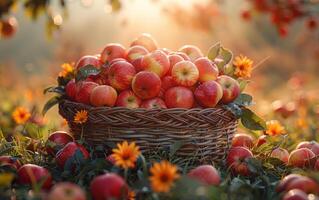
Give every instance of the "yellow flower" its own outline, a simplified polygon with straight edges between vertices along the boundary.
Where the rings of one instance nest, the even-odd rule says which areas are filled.
[[[117,143],[117,148],[112,150],[113,152],[112,157],[113,157],[115,161],[115,165],[116,165],[125,169],[132,168],[136,167],[135,166],[135,163],[137,159],[140,154],[139,148],[140,147],[136,146],[135,142],[130,143],[130,144],[126,141],[125,141],[121,144]]]
[[[266,122],[267,127],[266,134],[272,136],[274,136],[284,134],[286,133],[285,127],[283,127],[279,121],[275,120],[271,120]]]
[[[12,117],[17,124],[24,124],[31,116],[30,112],[25,108],[23,107],[18,107],[13,111],[12,116]]]
[[[86,122],[88,118],[88,112],[85,110],[80,110],[82,111],[77,111],[77,112],[74,117],[74,122],[78,124],[82,124]]]
[[[74,73],[74,69],[72,65],[68,63],[64,63],[63,65],[62,63],[62,67],[61,65],[62,71],[59,73],[59,77],[65,77],[69,75],[69,74],[73,74]]]
[[[167,161],[162,161],[159,163],[155,163],[150,169],[151,174],[152,174],[150,178],[151,186],[154,192],[169,192],[170,188],[173,186],[174,182],[178,177],[179,179],[179,175],[177,171],[177,167],[169,162]]]
[[[233,63],[234,67],[235,67],[234,71],[234,75],[238,77],[239,78],[250,78],[252,71],[252,69],[253,61],[245,56],[241,55],[236,57],[234,62]]]

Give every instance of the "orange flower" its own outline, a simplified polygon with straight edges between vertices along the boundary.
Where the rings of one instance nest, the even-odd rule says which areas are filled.
[[[252,69],[253,61],[245,56],[241,55],[236,57],[234,62],[233,63],[234,67],[235,67],[234,71],[234,75],[239,78],[250,78],[252,71]]]
[[[149,179],[150,179],[152,189],[156,192],[169,192],[170,188],[173,186],[174,182],[178,177],[179,179],[179,175],[177,171],[177,167],[169,162],[167,161],[162,161],[159,163],[155,163],[150,169],[150,171],[152,175]]]
[[[74,73],[74,69],[72,65],[68,63],[64,63],[63,65],[62,63],[62,67],[61,65],[62,71],[59,73],[59,77],[65,77],[69,75],[69,74],[73,74]]]
[[[132,190],[130,190],[128,194],[128,200],[135,200],[136,198],[136,193]]]
[[[140,154],[139,148],[140,147],[136,146],[135,142],[130,143],[130,144],[126,141],[125,141],[121,144],[117,143],[117,148],[112,150],[113,152],[112,157],[113,157],[115,161],[115,165],[116,165],[125,169],[132,168],[136,167],[135,166],[135,163]]]
[[[285,127],[283,127],[279,121],[275,120],[271,120],[266,122],[267,127],[266,134],[272,136],[274,136],[284,134],[286,133]]]
[[[24,124],[31,116],[30,112],[25,108],[23,107],[18,107],[13,111],[12,116],[12,117],[17,124]]]
[[[87,121],[88,117],[88,112],[85,110],[80,110],[82,111],[77,111],[77,112],[74,117],[74,122],[78,124],[83,124]]]

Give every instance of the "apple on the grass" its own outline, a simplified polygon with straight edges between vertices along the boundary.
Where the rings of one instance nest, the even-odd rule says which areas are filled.
[[[191,170],[188,174],[189,177],[196,180],[205,185],[210,185],[217,186],[220,184],[221,180],[220,176],[217,170],[211,165],[203,165],[196,167],[197,168]]]
[[[132,90],[124,90],[126,91],[122,91],[119,95],[116,102],[116,106],[129,108],[133,109],[134,108],[139,108],[141,104],[142,101],[141,100],[138,96],[136,96]]]
[[[191,61],[195,61],[197,59],[204,56],[203,55],[203,54],[199,48],[193,45],[185,45],[183,46],[177,51],[185,53],[191,60]]]
[[[10,166],[14,168],[14,169],[18,169],[22,166],[21,165],[20,161],[16,158],[10,156],[2,155],[4,156],[0,156],[0,166]]]
[[[48,189],[51,187],[52,183],[52,178],[48,170],[40,166],[32,164],[25,164],[18,170],[17,175],[18,179],[17,180],[18,183],[24,185],[28,185],[33,186],[40,183],[40,182],[43,183],[41,186],[42,189]]]
[[[83,82],[78,82],[76,90],[75,100],[78,102],[86,104],[90,104],[90,97],[91,93],[95,87],[99,86],[98,85],[97,83],[88,81],[81,81]]]
[[[283,200],[309,200],[308,195],[304,192],[301,190],[297,189],[293,189],[291,190],[286,193],[285,194],[282,199]]]
[[[52,133],[51,133],[48,138],[46,142],[46,149],[47,153],[48,153],[54,156],[57,152],[58,151],[64,147],[64,146],[70,142],[73,142],[74,140],[73,136],[64,131],[56,131]]]
[[[131,63],[135,60],[139,58],[141,58],[145,55],[149,53],[149,52],[145,47],[141,46],[133,46],[131,47],[127,50],[127,52],[126,59]]]
[[[161,87],[161,80],[158,75],[153,72],[147,71],[141,71],[134,76],[132,83],[132,89],[135,94],[140,98],[144,100],[156,97],[160,93]]]
[[[153,39],[151,35],[146,33],[144,33],[142,34],[132,41],[131,45],[129,46],[142,46],[146,48],[149,52],[155,51],[158,47],[157,42]]]
[[[57,163],[60,168],[64,169],[66,163],[68,159],[74,156],[77,150],[79,150],[82,154],[84,159],[88,159],[90,156],[89,152],[87,151],[85,147],[80,144],[79,144],[75,142],[69,142],[66,146],[59,151],[57,153],[55,159]],[[74,163],[73,163],[71,168],[73,169],[74,167]]]
[[[222,103],[227,104],[232,102],[239,96],[240,92],[240,87],[238,81],[226,75],[222,75],[218,77],[216,81],[220,84],[223,89],[223,95],[221,101]]]
[[[174,65],[171,71],[171,75],[173,79],[178,85],[187,87],[195,85],[197,83],[199,76],[199,72],[197,68],[192,62],[188,61],[180,61]]]
[[[254,141],[253,137],[250,135],[242,133],[238,133],[237,135],[236,133],[232,140],[232,147],[242,146],[243,147],[249,148],[249,149],[253,147],[254,143],[253,141]]]
[[[272,151],[270,156],[274,158],[276,158],[280,160],[284,163],[286,164],[288,163],[289,153],[286,149],[281,148],[277,148]]]
[[[91,65],[97,68],[100,68],[103,64],[103,62],[98,58],[95,56],[87,55],[82,57],[78,60],[78,61],[75,66],[75,67],[78,71],[79,69],[88,65]]]
[[[244,147],[232,147],[229,151],[226,160],[227,166],[230,168],[233,173],[237,175],[239,174],[245,176],[247,176],[251,174],[250,169],[249,171],[248,165],[246,161],[246,159],[252,158],[253,156],[252,152],[248,149]]]
[[[106,45],[101,54],[100,60],[104,63],[108,63],[115,59],[120,58],[125,58],[126,56],[126,51],[124,46],[120,44],[115,43],[111,43]]]
[[[159,50],[156,50],[144,56],[141,62],[141,67],[146,71],[150,71],[155,73],[161,78],[165,76],[169,70],[170,65],[168,57],[166,54]]]
[[[169,89],[165,92],[165,103],[168,108],[184,108],[188,109],[193,107],[194,103],[194,96],[192,91],[188,88],[180,86],[176,86]]]
[[[167,75],[169,75],[170,77],[172,69],[175,64],[181,61],[184,61],[184,58],[179,55],[175,54],[170,54],[172,55],[168,55],[168,57],[170,65],[169,69],[167,73]]]
[[[223,90],[219,83],[218,83],[215,81],[208,81],[203,83],[197,87],[194,93],[196,99],[199,104],[204,107],[215,107],[221,99],[223,95]]]
[[[216,80],[218,76],[219,73],[218,68],[214,63],[207,58],[206,57],[202,57],[195,60],[194,63],[196,66],[199,72],[199,82],[204,82],[212,80]]]
[[[141,108],[152,109],[158,109],[167,108],[166,104],[165,103],[161,98],[155,97],[156,98],[149,99],[142,102],[141,107]]]
[[[301,175],[297,174],[290,174],[286,176],[279,182],[279,183],[276,187],[276,191],[278,192],[282,192],[286,190],[286,188],[289,184],[290,183],[294,180],[302,177]]]
[[[301,176],[303,177],[299,177],[292,180],[286,185],[285,190],[286,191],[288,191],[294,189],[299,189],[305,192],[306,193],[310,193],[319,194],[319,185],[317,182],[310,178],[305,176]]]
[[[125,199],[128,197],[128,193],[129,189],[128,186],[123,178],[118,175],[114,173],[105,173],[107,174],[97,176],[91,181],[90,186],[90,191],[94,200],[120,200]]]
[[[309,149],[317,156],[319,156],[319,143],[315,141],[303,141],[305,142],[301,142],[297,145],[296,149],[305,148]]]
[[[53,186],[47,197],[47,200],[86,200],[86,195],[83,189],[77,185],[73,183],[69,182],[60,182]]]
[[[120,90],[125,90],[129,88],[130,88],[132,80],[136,73],[134,66],[128,62],[124,61],[120,61],[113,63],[110,67],[108,73],[108,78],[111,86],[117,90],[122,91]]]
[[[256,146],[258,147],[266,143],[267,141],[267,137],[269,136],[265,135],[261,135],[261,137],[260,135],[256,142]]]
[[[73,79],[69,81],[65,87],[65,90],[66,94],[70,100],[75,100],[76,92],[76,87],[77,87],[74,79]]]
[[[99,85],[92,90],[90,97],[90,104],[96,107],[103,106],[112,107],[115,105],[117,98],[117,94],[116,90],[112,87],[107,85]]]
[[[312,165],[316,156],[312,151],[306,148],[301,148],[292,151],[289,156],[288,163],[290,166],[297,167],[301,168],[313,166]]]

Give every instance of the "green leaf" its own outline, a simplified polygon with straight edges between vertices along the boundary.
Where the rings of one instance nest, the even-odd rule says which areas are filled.
[[[53,97],[47,101],[42,110],[42,115],[45,115],[49,109],[51,109],[54,105],[58,104],[60,100],[60,96],[55,96]]]
[[[233,55],[231,51],[223,47],[220,49],[220,55],[223,60],[224,60],[225,64],[228,64],[232,59]]]
[[[252,105],[253,101],[252,103],[252,96],[249,96],[251,95],[245,93],[241,93],[235,100],[234,103],[240,106],[248,106]]]
[[[85,80],[88,76],[92,75],[96,75],[100,73],[101,71],[101,70],[92,65],[87,65],[85,66],[80,68],[77,73],[75,78],[76,82],[83,80]]]
[[[170,147],[170,156],[172,156],[186,143],[182,141],[177,141],[172,145]]]
[[[265,121],[258,116],[253,112],[250,110],[246,108],[243,108],[242,111],[241,121],[243,125],[247,128],[251,130],[264,130],[266,129],[266,125]]]
[[[221,45],[219,42],[217,43],[209,48],[209,49],[207,57],[212,61],[214,61],[214,60],[219,54],[221,46]]]
[[[34,139],[40,139],[42,136],[40,132],[39,128],[36,124],[32,123],[28,123],[25,125],[25,129],[28,135],[29,136]]]
[[[61,86],[56,86],[58,87],[52,86],[51,87],[47,87],[49,88],[44,89],[43,94],[50,93],[55,93],[63,95],[65,94],[64,88]]]
[[[224,108],[228,110],[234,114],[236,118],[240,118],[242,115],[242,109],[239,107],[240,106],[234,103],[230,103],[228,104],[223,106]]]
[[[241,79],[239,80],[238,81],[240,86],[240,90],[241,92],[244,91],[244,90],[250,81],[249,80]]]

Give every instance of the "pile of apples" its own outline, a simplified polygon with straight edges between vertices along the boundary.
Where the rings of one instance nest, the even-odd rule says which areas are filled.
[[[278,147],[272,150],[270,157],[276,158],[280,160],[285,164],[297,168],[309,168],[314,170],[319,171],[319,143],[315,141],[303,141],[298,144],[294,150],[289,153],[286,149]],[[265,135],[260,136],[255,142],[253,137],[247,134],[241,133],[237,133],[234,137],[232,141],[232,146],[229,152],[226,160],[228,165],[232,170],[236,174],[240,174],[246,176],[251,175],[250,171],[247,164],[243,162],[245,159],[254,157],[254,156],[251,150],[254,147],[258,147],[266,143],[269,136]]]
[[[113,43],[106,45],[101,54],[94,56],[84,56],[76,63],[75,68],[77,72],[83,67],[90,65],[102,70],[98,75],[90,75],[86,80],[77,82],[73,79],[65,86],[66,94],[70,100],[98,107],[103,106],[111,107],[116,106],[130,108],[144,108],[148,109],[157,108],[183,108],[188,109],[196,107],[205,108],[209,108],[214,107],[218,104],[227,104],[235,100],[241,92],[239,84],[235,79],[220,72],[215,62],[206,58],[198,47],[191,45],[185,45],[175,52],[165,48],[159,49],[155,40],[148,34],[142,34],[133,41],[128,49],[121,45]]]

